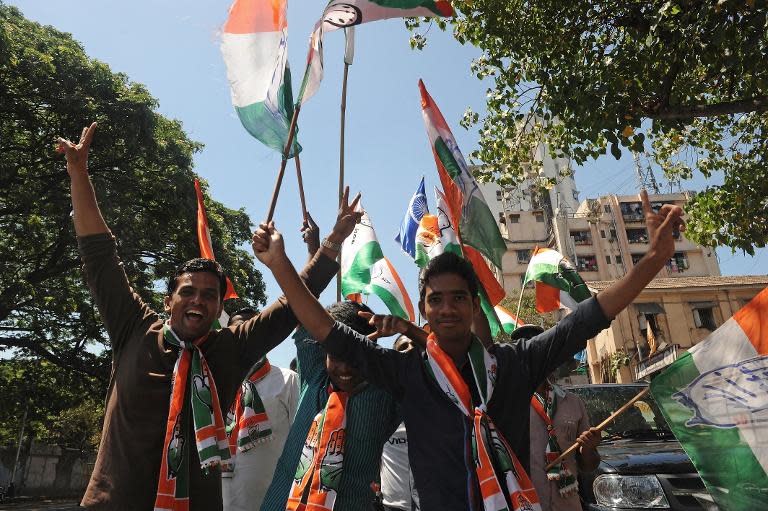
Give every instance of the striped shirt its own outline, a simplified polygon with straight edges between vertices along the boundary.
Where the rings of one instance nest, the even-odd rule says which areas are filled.
[[[371,482],[379,481],[379,471],[383,447],[400,422],[398,407],[393,396],[369,384],[365,389],[349,398],[346,411],[346,438],[342,476],[334,511],[358,511],[370,509],[373,493],[370,487]],[[272,482],[261,507],[261,511],[284,511],[306,438],[315,416],[325,408],[328,398],[328,387],[330,383],[325,364],[326,354],[320,344],[308,337],[301,327],[294,336],[297,352],[298,371],[300,376],[301,392],[297,411],[282,454],[276,466]]]

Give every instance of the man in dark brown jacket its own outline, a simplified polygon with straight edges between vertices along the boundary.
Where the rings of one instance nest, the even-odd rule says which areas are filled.
[[[117,254],[115,240],[101,215],[87,171],[88,150],[95,131],[95,123],[84,131],[78,145],[59,138],[59,151],[66,155],[68,173],[70,177],[75,229],[88,283],[110,338],[113,352],[113,362],[101,441],[95,467],[81,504],[88,509],[121,511],[154,509],[172,389],[172,377],[180,350],[164,341],[163,328],[165,321],[133,292]],[[254,362],[280,343],[295,328],[297,321],[285,298],[281,297],[257,316],[239,325],[214,331],[200,347],[216,386],[223,416],[228,408],[245,374]],[[171,280],[165,302],[165,310],[171,327],[180,340],[188,343],[206,334],[221,313],[225,282],[219,266],[208,260],[194,260],[183,264]],[[341,242],[350,234],[359,215],[355,214],[353,205],[343,205],[333,230],[303,271],[302,277],[308,288],[317,296],[337,272],[336,258]],[[189,510],[222,510],[220,472],[218,466],[205,472],[201,469],[194,438],[194,428],[190,419],[185,427],[189,456]],[[182,415],[189,412],[188,398]]]

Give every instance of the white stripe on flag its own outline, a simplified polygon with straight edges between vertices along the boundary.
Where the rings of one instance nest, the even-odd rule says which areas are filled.
[[[231,86],[232,104],[237,107],[244,107],[265,100],[275,71],[275,56],[279,55],[283,32],[261,32],[249,34],[234,34],[226,33],[222,34],[222,41],[221,50],[227,69],[227,76]]]

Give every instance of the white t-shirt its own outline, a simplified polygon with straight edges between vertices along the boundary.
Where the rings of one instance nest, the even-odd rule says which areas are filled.
[[[383,503],[387,506],[410,511],[418,508],[418,499],[410,468],[408,453],[408,440],[405,425],[401,423],[385,445],[382,453],[381,476],[381,489],[383,497]],[[412,503],[415,503],[415,508]]]
[[[234,471],[222,474],[223,511],[251,511],[259,509],[272,479],[275,467],[281,454],[296,411],[299,394],[299,381],[296,373],[288,369],[272,366],[269,373],[255,384],[269,420],[273,434],[272,440],[256,444],[252,449],[244,452],[238,451],[235,458]]]

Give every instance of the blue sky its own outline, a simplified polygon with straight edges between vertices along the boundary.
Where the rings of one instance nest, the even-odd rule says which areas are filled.
[[[144,83],[159,102],[160,113],[180,120],[191,138],[206,145],[195,159],[196,172],[207,180],[214,198],[233,208],[244,207],[255,224],[265,216],[281,157],[246,134],[232,108],[224,66],[219,50],[219,30],[225,20],[230,0],[136,0],[129,2],[82,0],[70,4],[41,0],[8,0],[30,19],[70,33],[83,45],[88,55],[109,64],[113,71],[127,74],[134,81]],[[357,29],[355,63],[350,69],[348,87],[345,172],[352,191],[360,191],[383,248],[404,281],[412,298],[416,300],[416,267],[393,240],[408,201],[424,174],[430,205],[438,178],[422,120],[417,83],[421,77],[442,111],[465,155],[475,148],[478,135],[457,125],[467,105],[482,115],[488,83],[481,82],[469,73],[469,62],[480,53],[475,47],[459,45],[450,35],[432,27],[425,51],[411,51],[408,42],[409,34],[399,19],[363,25]],[[339,155],[339,119],[344,33],[334,31],[325,37],[325,78],[319,91],[303,108],[299,119],[303,177],[309,210],[326,234],[336,215]],[[618,161],[609,156],[575,170],[581,199],[608,193],[637,193],[632,160],[627,156]],[[305,260],[305,250],[298,233],[301,218],[294,166],[289,164],[275,215],[276,226],[285,234],[287,251],[297,264]],[[289,57],[296,85],[301,79],[309,35],[326,2],[294,2],[289,5]],[[718,253],[724,275],[768,273],[767,250],[760,250],[754,259],[721,248]],[[272,362],[286,367],[295,350],[289,340],[271,353]],[[263,268],[270,299],[281,293],[270,273]],[[336,299],[333,283],[320,299],[327,304]],[[699,190],[707,183],[699,179],[688,186]],[[381,311],[381,302],[371,297],[370,306]]]

